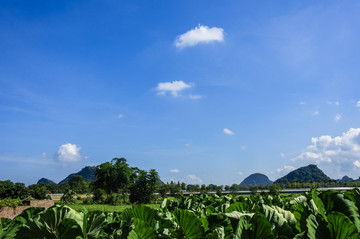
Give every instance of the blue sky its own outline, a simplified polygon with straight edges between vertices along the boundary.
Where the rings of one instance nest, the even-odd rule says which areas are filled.
[[[315,163],[333,179],[347,175],[358,179],[360,175],[360,48],[359,1],[212,1],[117,1],[0,1],[0,180],[8,179],[31,184],[43,177],[58,181],[87,165],[97,165],[117,157],[125,157],[130,165],[145,169],[156,168],[163,181],[183,181],[189,183],[239,184],[250,173],[261,172],[275,179],[296,168]]]

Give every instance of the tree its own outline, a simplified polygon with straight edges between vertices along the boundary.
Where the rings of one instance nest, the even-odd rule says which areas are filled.
[[[15,184],[9,180],[5,180],[7,181],[0,181],[0,199],[8,198],[17,199],[23,199],[29,196],[29,191],[23,183],[15,183]]]
[[[148,172],[144,170],[139,170],[136,179],[135,177],[135,182],[129,187],[130,193],[130,202],[133,203],[139,203],[141,204],[146,203],[150,203],[153,198],[154,193],[156,190],[157,184],[159,180],[159,176],[157,172],[153,169],[152,169]]]
[[[49,198],[47,195],[48,191],[48,190],[44,184],[43,183],[41,184],[35,184],[28,186],[29,191],[31,196],[36,199],[41,200]]]
[[[136,168],[130,168],[125,158],[115,158],[108,162],[104,163],[96,167],[95,175],[96,179],[94,183],[94,188],[101,188],[105,190],[108,194],[113,193],[120,191],[125,191],[129,185],[129,184],[133,182],[136,176],[138,169]]]
[[[86,187],[87,185],[84,180],[83,176],[79,175],[73,175],[68,179],[67,183],[69,184],[71,190],[72,190],[78,193],[82,193],[86,192]]]

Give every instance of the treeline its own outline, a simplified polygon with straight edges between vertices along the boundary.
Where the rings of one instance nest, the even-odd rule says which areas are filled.
[[[341,182],[334,180],[329,180],[322,182],[306,182],[296,179],[295,182],[288,182],[280,184],[274,184],[266,186],[256,185],[241,185],[237,184],[227,185],[218,185],[210,184],[194,185],[178,182],[163,183],[155,169],[152,169],[148,171],[130,166],[125,158],[115,158],[110,161],[96,166],[95,175],[95,181],[85,181],[81,175],[73,175],[65,182],[60,184],[52,183],[48,183],[34,184],[27,187],[22,183],[14,183],[9,180],[5,181],[0,181],[0,200],[9,198],[23,200],[28,198],[41,199],[46,199],[50,193],[64,193],[63,199],[67,202],[71,202],[79,194],[89,194],[84,203],[92,203],[111,204],[115,205],[129,203],[147,203],[159,201],[168,196],[180,196],[185,192],[197,192],[202,193],[215,192],[220,195],[225,191],[233,192],[238,191],[274,190],[296,188],[308,188],[331,187],[347,186],[360,187],[360,182]]]

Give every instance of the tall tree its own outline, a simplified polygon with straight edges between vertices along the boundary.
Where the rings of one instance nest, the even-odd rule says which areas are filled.
[[[130,168],[125,158],[115,158],[108,162],[104,163],[96,167],[95,175],[96,179],[94,183],[94,188],[100,188],[104,189],[108,193],[115,193],[119,191],[124,191],[128,186],[132,182],[136,176],[135,175],[136,168]]]

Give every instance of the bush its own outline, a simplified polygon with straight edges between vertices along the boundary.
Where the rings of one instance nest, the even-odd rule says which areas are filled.
[[[77,196],[77,194],[73,191],[71,189],[67,189],[62,197],[61,197],[60,201],[65,204],[70,204],[75,203],[76,199],[75,201],[75,196]]]
[[[109,195],[107,195],[106,204],[117,205],[121,205],[122,203],[122,196],[121,194],[113,193]]]
[[[22,205],[22,201],[19,199],[3,199],[5,200],[0,200],[0,208],[3,207],[16,207],[20,205]]]
[[[30,195],[34,198],[40,200],[45,199],[49,199],[49,196],[47,195],[48,191],[46,187],[43,185],[33,184],[28,187],[30,191]]]
[[[106,201],[106,193],[104,189],[98,188],[94,191],[94,195],[93,200],[98,203],[105,203]]]
[[[93,198],[91,197],[87,197],[83,199],[83,204],[93,204],[94,202]]]

